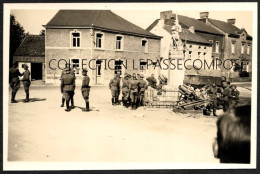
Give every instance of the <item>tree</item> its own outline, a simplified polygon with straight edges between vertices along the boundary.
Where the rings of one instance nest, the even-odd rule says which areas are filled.
[[[22,41],[29,33],[25,33],[25,31],[21,25],[16,21],[15,16],[11,14],[10,17],[10,40],[9,59],[9,66],[11,66],[13,62],[13,56],[16,49],[18,48]]]

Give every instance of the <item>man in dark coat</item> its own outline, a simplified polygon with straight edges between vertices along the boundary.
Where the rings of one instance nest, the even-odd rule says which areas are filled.
[[[75,87],[75,79],[73,75],[71,73],[69,68],[66,68],[66,73],[62,76],[61,83],[61,93],[63,94],[63,98],[67,99],[66,100],[66,107],[65,111],[69,112],[72,109],[69,106],[69,102],[71,99],[73,95]]]
[[[90,85],[89,87],[90,80],[89,76],[87,74],[88,70],[87,69],[83,69],[82,72],[83,77],[81,89],[83,98],[85,100],[86,108],[81,111],[86,112],[90,111],[89,110],[89,99]]]
[[[17,68],[17,64],[15,62],[9,70],[9,83],[12,90],[11,103],[17,103],[17,101],[15,99],[16,94],[18,90],[20,87],[20,81],[18,76],[22,76],[22,75]]]
[[[26,98],[25,102],[29,102],[29,88],[31,83],[30,76],[30,71],[28,70],[28,66],[27,64],[23,64],[22,67],[22,69],[23,67],[25,71],[23,73],[23,80],[22,78],[24,89],[26,94]]]

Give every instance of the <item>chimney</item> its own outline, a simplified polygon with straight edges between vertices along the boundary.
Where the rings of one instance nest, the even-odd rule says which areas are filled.
[[[200,12],[200,19],[203,19],[208,18],[209,14],[209,12]]]
[[[162,11],[164,12],[160,12],[160,19],[164,19],[162,20],[167,19],[171,19],[172,15],[172,11]]]
[[[236,21],[236,19],[234,18],[230,19],[227,19],[227,23],[234,25]]]

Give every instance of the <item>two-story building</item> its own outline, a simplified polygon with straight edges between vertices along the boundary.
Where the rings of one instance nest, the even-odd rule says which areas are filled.
[[[129,73],[142,73],[147,76],[154,72],[158,77],[159,70],[154,71],[154,69],[146,66],[152,64],[157,60],[160,59],[160,37],[149,32],[122,18],[109,10],[61,10],[44,26],[46,30],[45,49],[46,77],[46,83],[59,83],[59,80],[61,72],[68,64],[75,69],[78,84],[82,80],[81,73],[82,68],[86,68],[89,70],[88,74],[91,80],[91,84],[108,84],[115,73],[120,72],[120,74]]]
[[[178,34],[183,43],[183,49],[184,59],[190,59],[193,61],[186,61],[189,62],[185,65],[189,65],[194,68],[195,65],[198,70],[199,68],[201,74],[209,76],[221,76],[221,67],[208,66],[203,63],[206,61],[209,66],[212,60],[215,64],[215,59],[221,59],[223,56],[223,34],[214,28],[209,26],[204,23],[193,18],[190,18],[182,15],[178,15],[178,20],[180,27],[181,25],[182,31]],[[172,13],[172,11],[164,11],[160,13],[160,19],[156,19],[147,29],[149,31],[159,36],[162,36],[161,43],[161,56],[164,60],[169,58],[168,49],[171,42],[172,32],[172,27],[176,20],[176,14]],[[167,72],[162,70],[162,74],[164,74],[167,78]],[[190,74],[187,67],[186,74]],[[196,60],[202,60],[200,62]]]
[[[203,12],[200,14],[206,14],[200,16],[203,18],[199,19],[199,20],[216,29],[220,32],[225,36],[224,43],[224,62],[226,59],[225,68],[223,69],[223,73],[224,71],[228,77],[233,78],[243,76],[251,76],[252,70],[251,71],[252,63],[251,65],[252,55],[252,36],[248,35],[245,29],[239,29],[239,28],[235,26],[236,19],[228,19],[227,22],[222,21],[214,19],[212,19],[208,17],[209,13],[207,12]]]

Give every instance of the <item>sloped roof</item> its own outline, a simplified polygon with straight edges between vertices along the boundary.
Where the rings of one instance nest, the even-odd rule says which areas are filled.
[[[206,32],[208,33],[220,35],[224,35],[222,33],[215,29],[215,28],[208,25],[194,18],[186,17],[188,16],[178,15],[179,24],[184,28],[188,28],[192,26],[194,26],[196,31]],[[173,26],[175,19],[175,14],[172,15],[174,16],[170,19],[165,19],[164,22],[165,25]],[[149,31],[158,23],[159,19],[157,19],[146,29]]]
[[[45,27],[47,28],[58,27],[91,27],[117,32],[121,32],[121,33],[137,35],[146,36],[156,38],[162,38],[159,36],[157,36],[128,21],[109,10],[59,10],[57,14],[49,21]]]
[[[242,32],[241,31],[241,30],[235,26],[229,23],[222,21],[209,18],[208,17],[208,21],[215,26],[226,33],[230,34],[237,35]]]
[[[185,40],[194,42],[201,43],[211,44],[211,43],[197,34],[195,33],[193,33],[187,29],[183,28],[182,30],[183,31],[179,33],[180,37],[181,40]],[[171,26],[165,26],[164,29],[171,34]]]
[[[33,35],[29,35],[27,36],[26,36],[20,45],[16,50],[14,54],[14,56],[25,56],[36,57],[40,56],[44,57],[45,55],[45,36]]]

